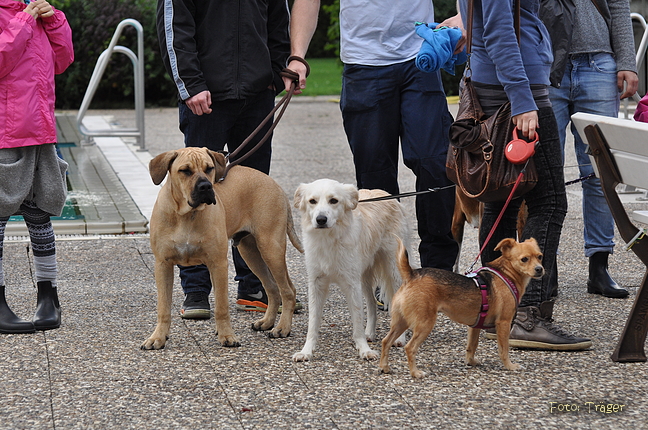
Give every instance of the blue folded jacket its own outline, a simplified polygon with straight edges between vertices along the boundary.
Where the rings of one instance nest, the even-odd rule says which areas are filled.
[[[453,54],[456,46],[462,35],[461,30],[457,28],[445,27],[438,29],[432,29],[438,25],[437,23],[423,24],[417,23],[416,28],[416,33],[424,39],[421,47],[416,59],[416,65],[418,69],[424,72],[435,72],[442,69],[455,76],[455,66],[466,62],[467,58],[465,50],[457,54]]]

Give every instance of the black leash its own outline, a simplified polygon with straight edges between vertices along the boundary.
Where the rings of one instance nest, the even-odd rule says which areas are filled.
[[[433,192],[437,192],[456,187],[457,186],[453,184],[448,186],[442,187],[429,188],[425,190],[413,192],[409,192],[396,195],[391,195],[373,198],[359,200],[359,203],[364,202],[372,202],[393,199],[397,199],[403,197],[407,197],[430,193]],[[594,173],[589,174],[589,175],[572,180],[564,183],[567,186],[572,185],[595,177]]]
[[[396,195],[391,195],[360,200],[357,202],[370,202],[401,198],[402,197],[407,197],[425,194],[432,192],[437,192],[452,188],[456,186],[455,184],[443,187],[428,188],[430,189],[424,190],[404,193]]]

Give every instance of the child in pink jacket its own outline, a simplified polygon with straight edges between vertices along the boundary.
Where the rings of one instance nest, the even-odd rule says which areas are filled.
[[[634,118],[637,121],[644,122],[648,122],[648,93],[639,102],[635,111]]]
[[[67,187],[64,176],[68,165],[56,155],[56,136],[54,75],[61,73],[72,63],[74,57],[70,27],[63,12],[55,9],[45,0],[36,0],[28,4],[14,0],[0,0],[0,333],[24,333],[59,328],[61,321],[61,312],[57,292],[57,268],[54,233],[50,219],[50,215],[60,215],[65,203]],[[31,240],[37,285],[37,309],[32,321],[26,321],[16,316],[6,303],[2,257],[5,228],[10,215],[22,215],[27,225]]]

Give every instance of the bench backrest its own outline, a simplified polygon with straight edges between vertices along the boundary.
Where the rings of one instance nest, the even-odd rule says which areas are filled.
[[[644,189],[648,189],[648,123],[584,113],[575,113],[571,118],[579,133],[585,142],[587,141],[584,131],[586,126],[597,123],[607,142],[622,179],[622,183]],[[596,170],[596,164],[592,158],[592,162]]]

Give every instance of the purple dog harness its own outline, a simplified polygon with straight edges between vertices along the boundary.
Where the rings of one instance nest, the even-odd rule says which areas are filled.
[[[483,267],[465,276],[475,279],[474,280],[477,286],[480,290],[482,298],[482,303],[477,322],[470,327],[481,329],[492,328],[495,326],[488,326],[484,325],[485,320],[489,309],[488,298],[487,284],[484,279],[479,273],[486,271],[493,273],[497,276],[506,284],[516,300],[516,304],[519,304],[520,299],[517,287],[507,278],[498,271],[489,267]]]

